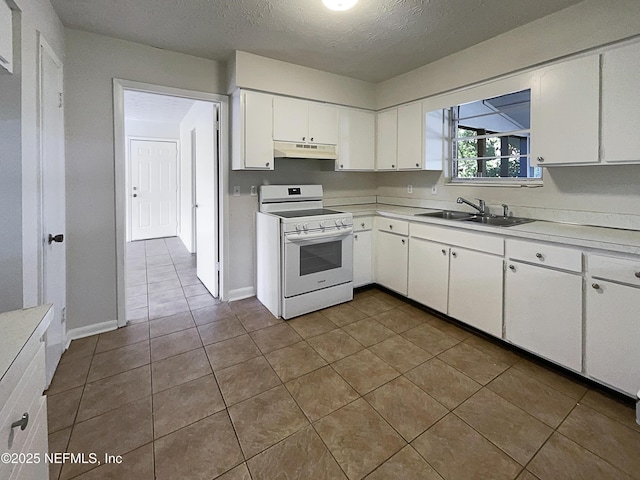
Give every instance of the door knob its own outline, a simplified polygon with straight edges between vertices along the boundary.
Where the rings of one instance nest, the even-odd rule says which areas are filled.
[[[48,243],[50,244],[54,242],[58,243],[62,243],[64,239],[64,238],[63,234],[59,234],[54,236],[51,234],[49,234],[48,237]]]

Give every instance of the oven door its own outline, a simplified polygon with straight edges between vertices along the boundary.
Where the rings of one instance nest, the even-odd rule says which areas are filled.
[[[284,240],[283,269],[284,297],[290,297],[353,281],[353,232],[351,228],[321,232],[295,233],[285,234]]]

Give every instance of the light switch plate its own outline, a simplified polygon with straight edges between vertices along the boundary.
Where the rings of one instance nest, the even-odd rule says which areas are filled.
[[[252,196],[256,196],[257,194],[257,186],[253,185],[250,188],[250,195]]]
[[[240,196],[240,186],[234,186],[233,189],[233,196]]]
[[[437,195],[437,187],[438,186],[434,185],[431,187],[431,191],[432,195]]]
[[[411,185],[407,185],[407,193],[411,194],[413,191],[413,186]]]

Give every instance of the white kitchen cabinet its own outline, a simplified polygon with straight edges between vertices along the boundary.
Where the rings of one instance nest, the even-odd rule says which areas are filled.
[[[398,108],[397,117],[397,165],[399,170],[418,170],[422,168],[423,164],[423,132],[422,103],[418,102],[402,106]]]
[[[451,246],[450,254],[448,315],[494,336],[502,338],[503,261],[502,257]]]
[[[371,284],[373,280],[372,250],[373,246],[372,218],[368,217],[366,218],[354,218],[354,228],[353,255],[354,259],[353,278],[354,287],[359,287],[365,285]]]
[[[442,171],[446,162],[449,158],[450,144],[450,137],[448,121],[449,117],[449,110],[446,109],[442,110],[428,111],[424,113],[424,145],[423,166],[424,170]]]
[[[450,246],[437,243],[417,237],[411,237],[409,250],[408,285],[408,297],[418,302],[442,313],[447,314],[449,275],[449,258]]]
[[[398,122],[398,108],[376,113],[376,170],[397,170]]]
[[[408,236],[408,223],[396,220],[387,219],[380,217],[376,217],[376,223],[375,254],[376,262],[375,274],[377,283],[407,297],[409,237]]]
[[[232,97],[232,146],[231,150],[232,160],[232,169],[237,170],[247,169],[264,170],[273,170],[274,166],[273,145],[273,99],[271,95],[248,91],[236,91]]]
[[[12,12],[5,0],[0,0],[0,66],[10,73],[13,73],[13,33]]]
[[[591,164],[599,162],[600,79],[600,55],[593,55],[567,61],[541,69],[533,75],[531,91],[531,164],[535,166],[570,165],[575,164]]]
[[[342,170],[357,171],[366,170],[371,171],[375,169],[375,112],[348,108],[340,108],[338,112],[338,126],[339,130],[338,147],[338,158],[336,162],[337,170]]]
[[[279,141],[298,142],[334,145],[338,143],[338,107],[331,105],[284,97],[274,96],[273,103],[273,140]]]
[[[599,255],[588,255],[588,274],[586,289],[585,353],[586,363],[586,374],[634,397],[640,389],[640,314],[640,260]]]
[[[640,43],[636,43],[604,52],[602,59],[602,112],[601,121],[602,143],[601,154],[603,163],[630,162],[640,162],[640,137],[637,132],[640,125],[640,89],[638,89],[638,70],[640,63]]]
[[[581,371],[582,365],[582,275],[514,261],[509,261],[505,281],[505,320],[506,338],[512,343],[575,371]]]

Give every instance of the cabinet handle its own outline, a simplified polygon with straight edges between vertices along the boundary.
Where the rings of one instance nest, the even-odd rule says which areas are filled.
[[[311,141],[313,142],[314,141],[314,137],[311,137],[310,140]]]
[[[342,164],[341,163],[340,168],[344,168],[344,165]]]
[[[405,239],[403,239],[401,240],[403,245],[406,243]]]
[[[457,257],[457,253],[456,252],[452,252],[451,254],[455,259]]]
[[[269,167],[270,163],[271,162],[266,162],[266,166]]]
[[[415,167],[419,167],[419,164],[418,163],[414,164],[417,166]]]
[[[598,290],[600,289],[600,285],[596,283],[593,283],[592,286],[592,288]]]
[[[540,163],[542,163],[546,160],[543,157],[539,156],[538,155],[537,160]]]
[[[447,250],[443,249],[441,251],[443,255],[446,255],[446,251]]]
[[[634,276],[637,278],[640,278],[640,271],[636,272],[635,272]]]
[[[361,224],[362,229],[363,228],[365,227],[365,223],[363,221]]]
[[[509,269],[513,271],[515,271],[515,266],[513,265],[509,265]]]
[[[20,430],[24,431],[26,428],[28,424],[29,420],[29,416],[28,412],[25,412],[22,416],[20,420],[16,421],[11,424],[11,429],[18,427],[20,427]]]
[[[305,141],[306,139],[306,137],[302,137],[302,140]]]
[[[536,253],[535,257],[536,255],[536,259],[537,258],[541,260],[543,259],[543,255],[540,253]]]
[[[358,235],[354,235],[354,240],[358,240]]]
[[[391,230],[393,229],[393,225],[390,224],[389,227],[390,231]]]
[[[395,165],[391,165],[391,168],[395,168]]]

